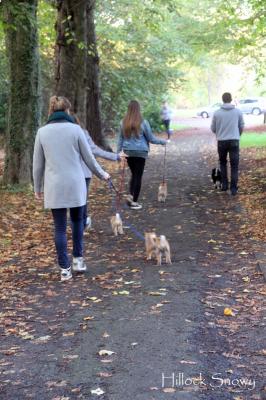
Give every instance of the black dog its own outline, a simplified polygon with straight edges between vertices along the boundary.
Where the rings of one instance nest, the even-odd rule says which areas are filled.
[[[221,189],[222,185],[221,178],[221,173],[220,169],[216,168],[212,169],[212,180],[214,184],[216,189],[219,188]]]

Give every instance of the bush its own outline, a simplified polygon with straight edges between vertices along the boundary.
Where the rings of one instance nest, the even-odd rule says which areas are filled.
[[[151,104],[144,108],[144,116],[146,120],[148,120],[151,126],[153,131],[157,132],[161,132],[163,131],[163,127],[161,118],[160,114],[161,110],[161,106],[158,104]]]

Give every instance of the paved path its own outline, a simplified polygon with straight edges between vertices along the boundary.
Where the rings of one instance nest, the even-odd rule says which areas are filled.
[[[61,400],[72,399],[129,400],[185,400],[262,399],[263,387],[263,338],[260,306],[251,314],[249,304],[263,288],[263,278],[257,271],[249,239],[241,239],[238,228],[245,217],[239,199],[215,192],[210,183],[210,155],[214,150],[213,136],[206,132],[197,130],[178,134],[170,145],[167,156],[169,196],[165,205],[156,200],[163,160],[161,147],[154,147],[146,167],[142,191],[143,211],[124,210],[123,220],[132,224],[141,232],[156,229],[157,233],[166,235],[171,244],[173,265],[158,266],[144,260],[144,243],[128,229],[123,237],[117,239],[111,235],[109,223],[110,203],[105,187],[98,187],[98,197],[91,200],[94,227],[87,236],[87,257],[89,269],[85,276],[78,276],[71,282],[64,284],[59,282],[55,270],[45,275],[29,271],[21,292],[6,300],[4,309],[19,310],[18,321],[33,337],[26,341],[13,335],[1,337],[1,400],[12,399]],[[224,317],[223,309],[231,306],[238,317]],[[112,355],[99,355],[100,350],[113,351]],[[242,278],[248,275],[252,282],[248,285]],[[97,389],[103,391],[103,395],[91,394]],[[246,383],[239,383],[239,378],[248,377]]]

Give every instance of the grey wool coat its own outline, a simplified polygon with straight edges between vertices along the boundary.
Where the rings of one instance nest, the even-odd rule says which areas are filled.
[[[93,173],[101,179],[105,177],[106,173],[97,162],[94,157],[84,133],[80,126],[69,122],[62,122],[48,124],[38,130],[35,141],[33,160],[33,170],[34,192],[44,192],[44,207],[54,209],[79,207],[85,205],[87,194],[84,174],[81,162],[82,160]]]

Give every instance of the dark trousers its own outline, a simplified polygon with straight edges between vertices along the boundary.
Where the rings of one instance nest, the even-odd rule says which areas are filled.
[[[67,208],[62,208],[60,209],[52,209],[52,213],[54,222],[54,234],[56,250],[57,251],[58,263],[61,268],[68,268],[70,265],[67,249]],[[70,208],[70,214],[72,231],[73,253],[73,257],[83,257],[83,230],[84,232],[83,218],[84,206],[80,206],[82,207]]]
[[[222,141],[218,141],[218,151],[220,163],[222,182],[222,189],[227,191],[228,187],[228,183],[227,162],[227,157],[229,153],[229,155],[231,170],[231,175],[230,190],[237,190],[238,178],[239,156],[239,140],[226,140]]]
[[[85,178],[87,190],[87,198],[86,203],[83,207],[83,220],[84,228],[86,227],[86,223],[88,214],[88,199],[89,187],[91,179],[92,178]]]
[[[130,186],[130,193],[133,197],[133,202],[137,202],[141,188],[142,176],[144,171],[145,163],[145,158],[139,157],[127,157],[128,166],[129,166],[132,176],[131,175]]]
[[[170,121],[169,119],[167,120],[163,120],[163,123],[165,127],[165,129],[168,135],[168,140],[170,137]]]

